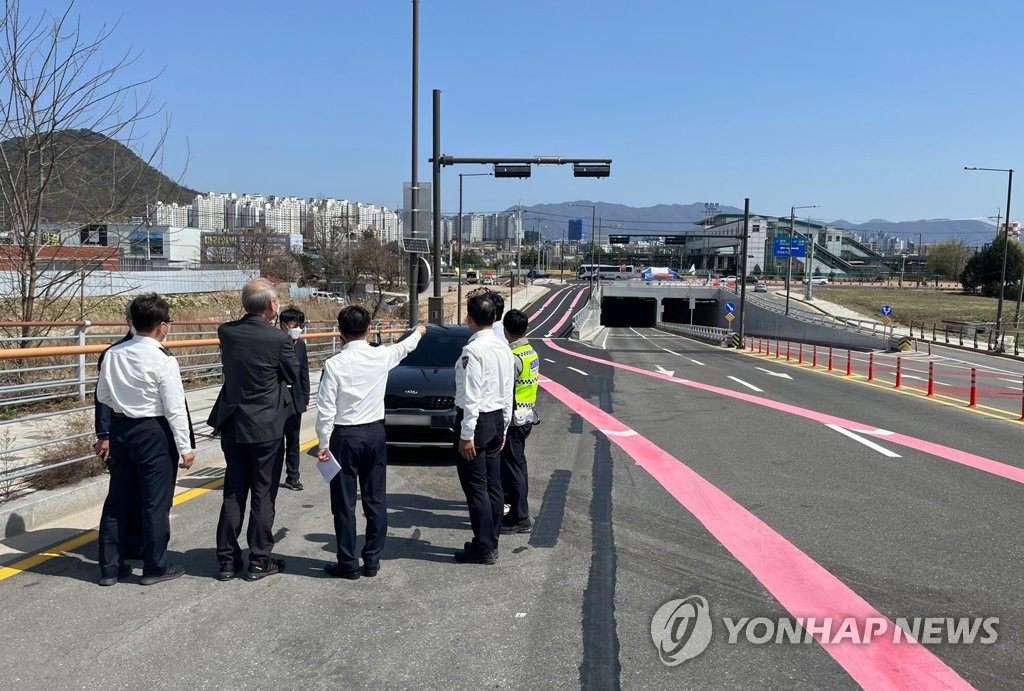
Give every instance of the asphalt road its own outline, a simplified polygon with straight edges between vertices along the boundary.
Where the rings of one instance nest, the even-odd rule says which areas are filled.
[[[561,338],[585,299],[586,286],[568,286],[535,305],[530,336],[542,359],[541,419],[528,442],[534,533],[503,537],[495,566],[457,565],[451,556],[469,537],[468,516],[451,460],[444,454],[391,454],[389,474],[390,531],[379,577],[352,582],[327,578],[321,567],[335,556],[328,494],[308,461],[305,492],[282,491],[278,503],[276,552],[288,561],[287,573],[255,583],[215,581],[214,534],[220,494],[210,490],[173,509],[171,551],[188,569],[183,579],[144,589],[134,577],[113,588],[97,588],[94,541],[0,583],[4,627],[0,636],[0,678],[11,688],[610,688],[808,688],[864,686],[1018,688],[1024,683],[1020,554],[1020,424],[864,380],[700,343],[652,329],[615,328],[601,349]],[[764,618],[760,631],[778,620],[845,615],[863,618],[998,617],[996,642],[886,645],[885,636],[868,643],[820,641],[757,643],[759,630],[744,630],[730,643],[729,620]],[[695,596],[707,601],[713,632],[701,654],[669,667],[652,641],[652,618],[666,602]],[[692,619],[668,642],[701,643]]]

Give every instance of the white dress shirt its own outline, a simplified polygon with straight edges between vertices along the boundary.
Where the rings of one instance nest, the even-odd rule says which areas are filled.
[[[495,321],[492,326],[492,331],[499,341],[506,345],[508,345],[507,337],[506,337],[502,321]]]
[[[464,410],[460,439],[473,440],[479,414],[499,410],[503,411],[503,430],[507,430],[512,418],[514,377],[514,357],[509,347],[495,336],[492,329],[484,328],[472,335],[456,365],[456,406]]]
[[[111,407],[114,412],[132,418],[165,417],[170,425],[178,453],[182,455],[192,452],[184,389],[177,360],[164,351],[158,340],[145,336],[135,335],[131,340],[113,346],[106,352],[97,385],[96,396],[97,400]]]
[[[321,449],[328,449],[330,438],[334,425],[357,425],[383,420],[385,415],[384,398],[388,373],[419,344],[421,337],[417,331],[404,340],[392,345],[373,347],[364,339],[347,342],[337,354],[328,359],[324,364],[316,402],[317,408],[316,428]]]

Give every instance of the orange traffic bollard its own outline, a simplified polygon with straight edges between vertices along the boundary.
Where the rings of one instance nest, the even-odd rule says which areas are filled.
[[[895,380],[894,388],[901,388],[902,384],[901,361],[901,357],[897,357],[897,362]]]
[[[874,369],[873,352],[869,353],[869,357],[868,376],[867,381],[874,381]]]
[[[929,373],[927,393],[927,397],[933,397],[935,394],[934,369],[934,361],[929,362]]]
[[[829,347],[828,367],[828,371],[831,372],[833,371],[833,348]]]
[[[852,351],[848,348],[848,354],[846,372],[846,376],[852,376]]]
[[[971,383],[969,407],[976,408],[978,404],[977,399],[977,372],[976,368],[971,368]]]

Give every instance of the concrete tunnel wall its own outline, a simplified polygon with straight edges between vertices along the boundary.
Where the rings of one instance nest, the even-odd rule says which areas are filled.
[[[734,302],[739,308],[739,295],[727,289],[684,287],[673,285],[643,285],[639,286],[610,286],[604,289],[601,304],[601,325],[606,326],[621,326],[650,327],[662,322],[690,324],[689,298],[694,297],[693,324],[723,328],[731,328],[726,318],[725,303]],[[890,347],[887,339],[879,335],[874,336],[801,321],[757,306],[748,301],[745,306],[745,334],[751,336],[777,338],[820,345],[872,350]],[[739,310],[731,327],[733,331],[739,331]]]

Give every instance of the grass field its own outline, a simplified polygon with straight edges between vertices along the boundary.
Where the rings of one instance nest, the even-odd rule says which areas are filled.
[[[997,299],[964,294],[959,292],[930,289],[857,287],[822,287],[814,287],[814,295],[822,299],[856,311],[868,317],[881,319],[881,306],[888,305],[893,308],[892,320],[906,326],[911,322],[940,323],[944,320],[978,322],[995,322],[997,307]],[[1004,304],[1004,321],[1012,321],[1016,303],[1008,299]]]

